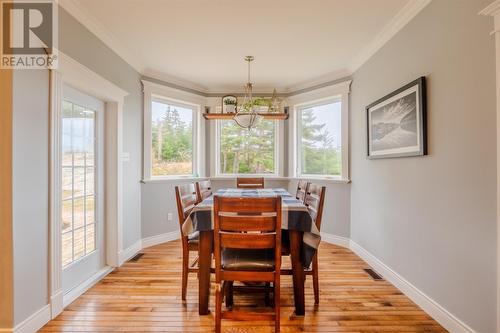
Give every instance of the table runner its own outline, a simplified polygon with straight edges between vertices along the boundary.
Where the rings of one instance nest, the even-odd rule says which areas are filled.
[[[280,188],[266,189],[239,189],[232,188],[218,190],[214,195],[234,197],[259,197],[280,196],[282,199],[282,230],[295,230],[304,232],[301,259],[302,264],[305,268],[309,267],[313,257],[319,245],[321,239],[320,234],[316,226],[313,222],[305,205],[284,189]],[[183,224],[182,229],[184,235],[188,235],[197,231],[208,231],[213,230],[213,195],[212,195],[196,205],[190,215]]]

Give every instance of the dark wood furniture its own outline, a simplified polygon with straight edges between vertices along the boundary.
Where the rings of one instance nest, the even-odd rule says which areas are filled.
[[[264,178],[262,177],[249,178],[247,177],[237,177],[237,188],[255,189],[256,188],[264,188]]]
[[[296,195],[296,199],[297,199],[303,202],[305,198],[308,182],[305,180],[299,180],[297,186]]]
[[[186,300],[186,295],[188,276],[189,273],[198,273],[198,268],[196,266],[198,259],[195,259],[191,265],[189,263],[189,255],[190,251],[199,251],[199,233],[194,233],[191,235],[183,235],[182,228],[182,224],[189,215],[194,207],[198,202],[195,185],[191,183],[191,184],[176,186],[175,190],[179,224],[180,228],[182,247],[182,300]]]
[[[245,320],[275,320],[275,333],[280,332],[280,279],[281,257],[281,197],[256,198],[220,197],[216,195],[214,199],[214,246],[216,290],[215,317],[215,332],[220,333],[222,319]],[[233,281],[252,282],[272,282],[274,287],[274,313],[252,312],[245,312],[236,310],[222,311],[222,300],[226,284]]]
[[[206,180],[202,181],[196,182],[196,188],[197,198],[198,202],[200,202],[211,195],[212,195],[212,190],[211,181],[209,180]]]
[[[306,193],[304,200],[304,203],[308,210],[310,215],[318,230],[321,231],[321,225],[325,194],[326,192],[326,187],[313,183],[308,183]],[[312,260],[312,268],[304,270],[305,275],[311,275],[313,279],[313,287],[315,304],[319,304],[319,276],[318,253],[317,251]],[[282,269],[280,274],[285,275],[295,274],[292,269]],[[284,255],[288,255],[287,250],[282,251]]]

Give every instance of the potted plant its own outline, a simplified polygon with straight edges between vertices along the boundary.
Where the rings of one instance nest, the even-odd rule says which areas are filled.
[[[236,99],[226,98],[225,100],[224,98],[224,103],[225,113],[235,113],[236,111],[237,100]]]

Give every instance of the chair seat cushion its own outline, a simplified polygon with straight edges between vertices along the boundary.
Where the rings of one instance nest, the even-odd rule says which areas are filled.
[[[196,231],[194,232],[189,235],[188,236],[188,242],[191,243],[198,243],[199,239],[199,231]]]
[[[224,249],[221,254],[221,265],[223,270],[242,271],[274,271],[275,267],[274,254],[274,249],[266,250],[228,249]]]

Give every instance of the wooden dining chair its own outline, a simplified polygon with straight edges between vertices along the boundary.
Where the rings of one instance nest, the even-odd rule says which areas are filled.
[[[249,178],[247,177],[237,177],[237,188],[255,189],[264,188],[264,178],[262,177]]]
[[[222,319],[245,320],[275,320],[275,333],[280,332],[280,278],[281,256],[281,197],[253,198],[227,197],[220,197],[216,195],[214,199],[214,246],[216,290],[215,319],[215,332],[220,333]],[[273,283],[274,305],[274,313],[252,312],[246,312],[234,309],[222,311],[222,299],[228,282],[234,281],[249,282],[260,282]]]
[[[182,231],[182,224],[190,214],[192,210],[198,202],[196,190],[194,184],[190,183],[190,184],[175,186],[175,190],[179,224],[182,244],[182,300],[186,300],[186,296],[188,277],[189,273],[198,273],[197,262],[197,258],[189,265],[189,253],[192,251],[198,251],[199,232],[192,233],[191,235],[184,235]]]
[[[300,201],[304,202],[306,192],[308,184],[309,183],[305,180],[299,180],[297,186],[296,195],[296,199],[300,200]]]
[[[198,202],[200,202],[211,195],[212,195],[212,190],[211,181],[209,180],[206,180],[202,181],[196,182],[196,188],[197,198]]]
[[[313,222],[319,231],[321,230],[321,224],[326,187],[313,183],[308,183],[304,203],[308,210]],[[313,287],[315,304],[319,304],[319,278],[318,251],[317,251],[312,260],[312,267],[304,270],[305,274],[313,277]],[[293,274],[291,269],[281,269],[281,275],[291,275]],[[282,253],[284,255],[290,255],[290,251],[289,248],[283,248]]]

